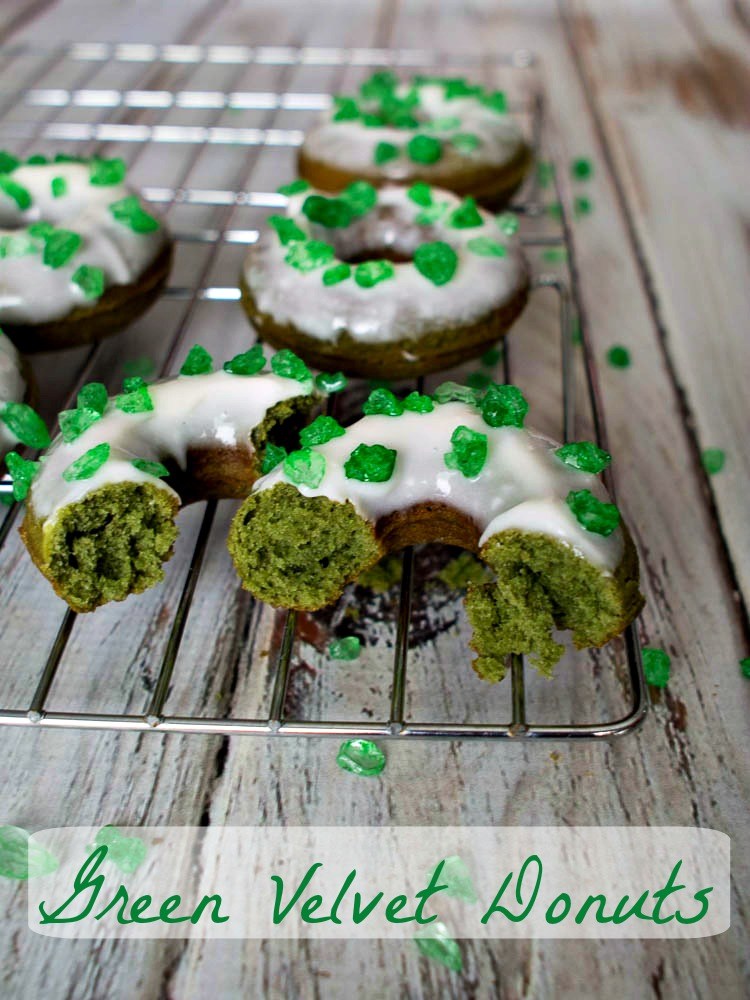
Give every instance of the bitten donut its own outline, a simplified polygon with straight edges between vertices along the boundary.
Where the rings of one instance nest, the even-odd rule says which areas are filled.
[[[300,186],[290,196],[286,214],[269,216],[269,228],[248,251],[240,281],[243,306],[260,337],[276,347],[290,347],[315,367],[368,377],[405,378],[444,369],[484,352],[503,335],[526,305],[530,274],[517,232],[518,220],[511,212],[495,217],[478,208],[472,197],[463,199],[420,182],[410,187],[388,186],[378,190],[366,181],[356,181],[334,198]]]
[[[163,224],[144,208],[138,196],[124,182],[127,167],[121,159],[79,161],[60,154],[53,163],[36,156],[23,164],[7,153],[0,153],[0,322],[21,352],[66,348],[113,334],[146,311],[161,289],[170,271],[172,246]]]
[[[548,675],[564,649],[552,636],[553,629],[570,629],[576,647],[600,646],[621,632],[640,611],[637,555],[627,530],[598,477],[611,457],[589,441],[560,446],[523,426],[528,405],[516,386],[494,384],[482,394],[448,383],[430,397],[414,392],[401,402],[387,389],[374,390],[364,407],[366,415],[346,430],[329,417],[317,419],[306,431],[308,444],[258,481],[234,518],[228,546],[244,586],[258,598],[277,606],[313,610],[335,602],[345,586],[390,551],[431,540],[460,546],[477,553],[495,574],[494,582],[470,587],[466,601],[478,674],[489,681],[502,679],[508,653],[531,654],[537,670]]]
[[[361,86],[358,96],[336,96],[333,107],[305,137],[298,159],[299,174],[317,188],[337,192],[355,179],[365,179],[376,185],[394,182],[408,184],[422,180],[464,196],[472,196],[491,209],[502,207],[522,182],[532,163],[532,155],[519,127],[509,115],[504,92],[490,91],[459,78],[417,77],[403,84],[390,72],[376,72]]]
[[[163,578],[162,564],[170,558],[177,531],[174,518],[181,505],[199,499],[246,496],[254,479],[285,454],[282,443],[290,430],[302,423],[318,399],[311,374],[302,361],[287,351],[276,354],[265,372],[265,359],[259,346],[237,356],[215,372],[208,352],[197,346],[190,351],[179,375],[151,385],[138,378],[126,379],[122,393],[111,399],[102,383],[90,383],[79,392],[76,409],[59,414],[60,434],[40,463],[20,460],[13,473],[16,498],[28,500],[21,534],[36,565],[74,611],[90,611],[100,605],[144,590]]]

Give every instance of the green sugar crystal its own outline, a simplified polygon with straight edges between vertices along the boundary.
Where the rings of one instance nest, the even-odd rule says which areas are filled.
[[[611,455],[590,441],[568,443],[557,449],[555,453],[565,464],[575,469],[588,473],[599,474],[611,464]]]
[[[251,376],[261,371],[265,366],[266,362],[261,344],[255,344],[252,348],[235,356],[223,364],[223,370],[231,374],[242,376]]]
[[[574,213],[577,218],[580,218],[590,214],[593,210],[593,204],[590,198],[586,196],[577,196],[574,200]]]
[[[310,188],[310,184],[305,180],[300,178],[292,182],[281,186],[277,189],[277,193],[285,196],[290,197],[304,192]]]
[[[478,476],[487,461],[488,443],[487,435],[475,431],[464,425],[458,425],[451,436],[452,451],[445,453],[444,458],[446,466],[450,469],[455,469],[461,472],[465,477],[470,478]]]
[[[378,128],[383,126],[386,124],[386,120],[382,115],[369,112],[363,112],[361,115],[361,122],[365,127],[374,128]]]
[[[338,766],[342,769],[358,776],[377,776],[383,771],[386,761],[384,753],[376,743],[365,739],[352,739],[343,742],[340,747],[336,759]]]
[[[419,134],[410,139],[407,145],[407,153],[412,162],[428,165],[438,162],[442,158],[443,152],[442,141],[434,136]]]
[[[87,158],[70,154],[62,153],[56,153],[53,159],[53,162],[58,163],[77,163],[86,164],[90,162]]]
[[[395,145],[389,142],[380,141],[376,145],[373,158],[376,165],[382,165],[398,157],[399,155],[399,148]]]
[[[51,223],[44,221],[39,221],[28,226],[27,231],[30,236],[44,240],[45,240],[55,231],[55,227]]]
[[[340,198],[347,202],[354,216],[359,217],[364,215],[370,211],[377,203],[377,192],[373,185],[365,181],[355,181],[348,185],[340,194]]]
[[[519,228],[519,218],[515,213],[509,212],[505,212],[496,216],[496,222],[502,232],[507,236],[511,236],[518,232]]]
[[[449,208],[448,202],[439,202],[424,208],[415,218],[415,222],[419,225],[432,225],[443,217]]]
[[[324,241],[316,240],[307,240],[303,242],[296,242],[290,245],[285,258],[286,263],[303,273],[307,273],[326,266],[334,259],[335,254],[332,246]]]
[[[308,447],[288,453],[284,461],[283,471],[288,480],[296,485],[303,485],[313,489],[318,488],[325,474],[326,461],[324,456]]]
[[[0,258],[13,258],[26,256],[38,252],[39,248],[37,241],[28,234],[21,231],[5,235],[0,238]]]
[[[592,161],[588,158],[584,157],[574,159],[571,163],[571,175],[574,180],[581,181],[589,180],[593,175],[594,170]]]
[[[483,418],[488,425],[495,427],[508,426],[523,427],[529,405],[522,393],[516,386],[492,383],[481,402],[481,410]]]
[[[351,276],[351,266],[343,262],[325,270],[322,275],[323,284],[328,287],[339,283],[347,279]]]
[[[750,657],[745,657],[739,661],[740,670],[743,677],[750,680]]]
[[[343,228],[349,226],[355,216],[349,203],[342,198],[331,198],[320,195],[310,195],[303,204],[302,209],[303,214],[312,222],[327,228]]]
[[[27,165],[45,165],[49,163],[49,161],[47,157],[41,154],[34,154],[29,156],[26,161]]]
[[[65,481],[70,482],[88,479],[94,476],[97,471],[106,463],[110,456],[111,449],[109,444],[105,442],[97,445],[87,451],[72,463],[63,471],[62,476]]]
[[[32,204],[32,198],[29,191],[6,174],[0,174],[0,190],[15,202],[19,209],[23,211],[27,210]]]
[[[300,442],[305,447],[320,445],[345,434],[345,430],[335,418],[327,415],[319,415],[312,423],[300,431]]]
[[[444,78],[442,82],[444,90],[444,95],[446,100],[451,100],[459,98],[475,97],[481,95],[482,91],[481,86],[470,84],[463,78]]]
[[[50,186],[53,198],[58,198],[64,196],[67,192],[67,182],[65,178],[61,176],[56,176],[51,179]]]
[[[463,967],[461,952],[459,945],[450,935],[447,927],[441,921],[433,921],[416,931],[414,937],[415,943],[419,951],[427,958],[438,962],[454,972],[460,972]]]
[[[180,375],[193,376],[210,373],[213,369],[213,359],[207,350],[200,345],[196,344],[190,349],[180,370]]]
[[[283,447],[269,442],[266,444],[261,465],[261,473],[265,475],[270,472],[280,464],[287,458],[287,450]]]
[[[443,404],[451,402],[463,402],[475,406],[477,403],[477,397],[475,391],[469,387],[452,381],[446,381],[437,387],[433,394],[433,398],[438,404]]]
[[[117,409],[129,414],[136,414],[146,412],[153,411],[154,407],[153,402],[148,388],[145,384],[135,389],[117,396],[115,400],[115,405]]]
[[[355,636],[348,636],[333,640],[329,644],[328,648],[329,656],[333,659],[350,661],[359,658],[361,651],[361,642],[359,638]]]
[[[90,851],[102,846],[107,846],[107,857],[123,874],[133,874],[146,858],[147,852],[147,847],[144,841],[137,837],[126,837],[115,826],[107,825],[98,832],[93,843],[90,847]]]
[[[660,648],[642,647],[642,658],[645,678],[648,684],[660,688],[666,687],[670,678],[671,661],[669,655]]]
[[[480,360],[482,364],[488,367],[494,367],[502,357],[502,349],[495,347],[490,349],[482,355]]]
[[[160,226],[159,221],[142,207],[136,195],[131,195],[109,205],[109,210],[115,220],[119,223],[126,226],[138,234],[144,234],[158,230]]]
[[[701,457],[702,464],[704,469],[707,474],[712,475],[719,473],[725,465],[726,455],[722,449],[716,448],[708,448],[703,450]]]
[[[391,449],[379,444],[369,445],[362,443],[354,449],[344,464],[345,477],[363,482],[372,482],[376,483],[389,481],[392,476],[397,454],[396,449]]]
[[[609,349],[607,353],[607,361],[612,367],[620,369],[625,369],[629,367],[631,363],[631,356],[629,350],[622,346],[616,345]]]
[[[87,408],[77,408],[75,409],[61,411],[58,416],[58,420],[62,436],[64,442],[69,443],[73,442],[85,431],[101,418],[101,413],[96,410]]]
[[[369,260],[358,264],[354,273],[354,280],[360,287],[367,288],[371,288],[383,281],[391,279],[395,276],[395,269],[393,264],[387,260]]]
[[[491,376],[484,372],[480,371],[475,371],[467,375],[466,382],[472,389],[482,391],[488,388],[488,386],[493,382]]]
[[[620,522],[620,513],[615,504],[601,501],[587,489],[576,491],[570,491],[566,498],[566,503],[574,515],[579,524],[587,531],[605,536],[609,536],[618,526]]]
[[[433,204],[433,199],[432,188],[429,184],[420,181],[415,183],[408,189],[407,194],[410,200],[423,207],[427,207]]]
[[[469,904],[474,904],[479,900],[471,877],[468,868],[462,858],[457,855],[453,855],[442,860],[438,883],[446,887],[444,891],[445,896],[461,900]],[[427,873],[429,883],[438,869],[437,865],[432,871]],[[480,578],[477,582],[482,582]]]
[[[13,499],[20,502],[26,498],[34,476],[41,466],[41,462],[26,460],[15,451],[11,451],[5,457],[6,466],[13,481]]]
[[[481,145],[481,141],[478,136],[472,133],[457,133],[451,137],[450,142],[460,153],[467,154],[475,151]]]
[[[4,150],[0,150],[0,174],[9,174],[19,166],[21,161],[9,152]]]
[[[311,374],[306,364],[293,352],[289,349],[284,349],[277,352],[271,359],[271,369],[278,376],[304,382],[311,378]]]
[[[91,300],[100,298],[104,291],[105,283],[105,278],[104,271],[98,267],[84,264],[78,267],[72,276],[71,281],[80,288],[87,300]]]
[[[284,245],[300,241],[305,241],[307,238],[303,230],[291,219],[285,216],[277,215],[270,215],[267,219],[268,224],[275,230],[280,241]]]
[[[391,93],[398,85],[398,79],[392,71],[388,70],[379,70],[372,73],[360,86],[360,93],[363,98],[376,101],[381,100],[383,96]]]
[[[483,225],[483,219],[477,207],[475,199],[471,197],[467,197],[463,201],[460,206],[453,210],[448,218],[447,223],[450,227],[462,229],[467,228],[472,228]]]
[[[340,121],[355,120],[360,116],[360,112],[358,104],[354,98],[343,96],[334,96],[334,105],[336,109],[332,117],[332,121]]]
[[[405,410],[420,413],[427,413],[434,411],[434,402],[430,396],[421,394],[416,391],[412,391],[403,401],[403,406]]]
[[[57,229],[46,237],[43,253],[43,264],[52,268],[56,269],[66,264],[79,249],[82,243],[82,239],[80,235],[72,231],[61,229]]]
[[[368,415],[378,415],[399,416],[404,412],[404,405],[394,394],[390,389],[384,387],[380,387],[373,390],[365,401],[362,408],[363,414]]]
[[[123,381],[123,391],[127,393],[133,392],[147,385],[146,382],[139,374],[135,376],[128,376]]]
[[[87,408],[103,414],[107,406],[108,400],[108,393],[105,385],[99,382],[88,383],[82,387],[77,396],[77,408]]]
[[[127,171],[127,166],[122,158],[104,159],[95,158],[91,160],[89,181],[92,185],[99,186],[111,186],[119,184],[124,181]]]
[[[474,238],[468,241],[467,246],[470,251],[479,256],[500,258],[505,257],[507,252],[505,246],[496,240],[485,236]]]
[[[28,404],[12,401],[0,405],[0,419],[20,443],[34,449],[46,448],[50,443],[49,433],[42,419]]]
[[[169,471],[161,462],[138,458],[133,460],[131,464],[140,471],[151,476],[158,478],[164,478],[169,475]]]
[[[348,378],[341,372],[331,373],[321,372],[315,378],[315,384],[318,389],[329,394],[341,391],[348,385]]]
[[[7,825],[0,827],[0,877],[22,881],[50,874],[57,870],[59,862],[50,852],[30,839],[31,836],[25,829]]]
[[[458,265],[458,257],[454,249],[448,244],[443,241],[435,241],[421,244],[414,253],[413,262],[420,274],[437,286],[445,285],[452,280]]]
[[[497,90],[493,92],[484,94],[480,98],[482,104],[498,114],[503,114],[507,113],[507,98],[505,92]]]

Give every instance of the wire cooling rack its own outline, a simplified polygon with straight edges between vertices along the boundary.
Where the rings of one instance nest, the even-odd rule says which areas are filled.
[[[168,372],[174,361],[193,308],[199,302],[238,301],[238,288],[211,284],[208,279],[220,245],[253,243],[259,231],[228,227],[235,207],[277,208],[286,200],[273,192],[244,189],[242,174],[235,185],[216,189],[187,186],[187,179],[203,148],[212,145],[287,149],[300,145],[305,131],[273,125],[278,110],[315,111],[330,107],[331,93],[294,92],[283,87],[287,67],[312,66],[367,70],[387,66],[411,70],[465,67],[475,72],[487,69],[488,60],[415,50],[126,44],[92,43],[41,51],[27,46],[0,48],[0,64],[34,59],[32,69],[10,90],[0,91],[0,142],[25,150],[33,143],[68,143],[90,156],[103,143],[133,144],[134,158],[148,146],[177,143],[188,149],[179,179],[171,185],[143,188],[144,197],[165,209],[180,204],[212,206],[212,225],[172,231],[178,244],[207,243],[210,250],[192,285],[167,287],[163,296],[190,304],[174,331],[162,370]],[[389,712],[381,720],[351,721],[296,719],[285,710],[297,633],[297,614],[286,611],[276,661],[260,668],[273,671],[269,710],[257,718],[170,715],[164,712],[175,670],[180,671],[180,649],[216,512],[216,502],[207,503],[147,709],[142,714],[53,711],[45,707],[78,616],[70,610],[65,613],[27,709],[0,708],[0,724],[31,727],[275,736],[548,740],[612,739],[633,731],[643,722],[648,704],[635,626],[628,627],[624,639],[628,705],[616,718],[580,723],[535,723],[528,718],[526,702],[526,667],[522,657],[510,656],[511,717],[503,723],[423,722],[408,718],[405,711],[414,579],[414,551],[404,550],[394,643]],[[556,276],[540,274],[534,280],[534,290],[552,289],[558,296],[561,357],[562,438],[568,441],[575,426],[574,318],[578,310],[574,286]],[[249,65],[276,68],[279,87],[267,90],[190,88],[191,71],[205,65],[237,66],[237,75]],[[544,96],[537,83],[525,96],[523,109],[511,103],[511,110],[525,111],[535,158],[550,152],[545,133]],[[594,358],[581,330],[586,389],[599,446],[607,446]],[[140,79],[128,88],[101,86],[101,68],[125,63],[142,64]],[[138,111],[166,111],[177,108],[201,113],[201,124],[164,124],[138,121]],[[561,203],[559,235],[523,235],[526,247],[559,247],[571,252],[569,221]],[[544,211],[535,174],[511,208],[528,218],[541,215]],[[530,51],[520,50],[491,57],[489,62],[508,71],[529,70],[535,61]],[[250,128],[220,124],[219,117],[228,109],[257,111],[265,116],[260,126]],[[70,402],[87,377],[99,346],[94,346],[68,397]],[[18,517],[18,507],[10,507],[0,528],[0,548]],[[37,81],[64,69],[67,86],[34,86]],[[167,88],[157,85],[165,68],[181,68]],[[74,118],[76,109],[86,109],[83,121],[58,120],[61,109]],[[508,348],[504,356],[505,380],[511,380]],[[0,493],[10,493],[10,483],[0,482]],[[27,121],[18,109],[35,109]],[[606,485],[614,496],[611,475]]]

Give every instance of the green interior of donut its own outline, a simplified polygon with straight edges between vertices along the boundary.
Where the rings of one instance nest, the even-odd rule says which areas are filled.
[[[339,503],[324,497],[305,497],[289,484],[280,483],[267,490],[251,495],[243,503],[231,524],[228,546],[243,585],[256,597],[273,605],[308,610],[320,609],[336,600],[344,586],[377,561],[382,553],[371,525],[357,514],[351,502]]]
[[[311,411],[320,403],[320,397],[315,395],[301,395],[282,400],[268,410],[263,420],[252,430],[251,439],[256,453],[262,458],[265,447],[269,442],[286,448],[290,450],[299,447],[299,432],[309,421]]]

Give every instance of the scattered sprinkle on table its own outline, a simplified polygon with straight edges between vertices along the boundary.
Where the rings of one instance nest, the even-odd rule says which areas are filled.
[[[631,357],[628,349],[619,345],[610,348],[607,354],[607,361],[613,368],[624,369],[630,367],[631,363]]]
[[[750,680],[750,657],[745,657],[739,661],[740,670],[742,674],[746,679]]]
[[[580,157],[574,159],[571,164],[571,174],[574,180],[581,181],[589,180],[593,175],[594,170],[592,161],[586,157]]]
[[[460,856],[453,855],[442,859],[442,867],[439,878],[439,884],[446,886],[445,895],[454,898],[459,899],[469,904],[477,903],[478,898],[468,867]],[[437,864],[428,875],[428,879],[431,880],[437,868]]]
[[[726,454],[722,449],[716,448],[708,448],[703,451],[701,456],[703,468],[708,475],[713,475],[718,473],[723,469],[726,458]]]
[[[359,638],[355,636],[348,636],[333,640],[329,644],[328,651],[331,658],[338,660],[355,660],[360,656],[361,648],[361,642]]]
[[[586,196],[577,196],[574,200],[574,213],[577,218],[583,217],[590,214],[593,210],[593,205],[591,199]]]
[[[31,840],[29,832],[18,826],[0,826],[0,877],[24,881],[30,878],[43,876],[56,871],[59,865],[58,860],[45,848]]]
[[[364,739],[352,739],[343,742],[340,747],[336,758],[338,766],[347,771],[358,776],[377,776],[383,771],[386,761],[385,755],[379,746],[372,741]]]
[[[451,937],[447,927],[439,921],[435,921],[416,931],[414,938],[416,946],[423,955],[446,966],[454,972],[460,972],[463,966],[460,948],[457,942]]]
[[[666,687],[670,678],[671,661],[669,655],[664,651],[658,648],[644,647],[642,653],[644,672],[647,683],[655,687],[662,688]]]

